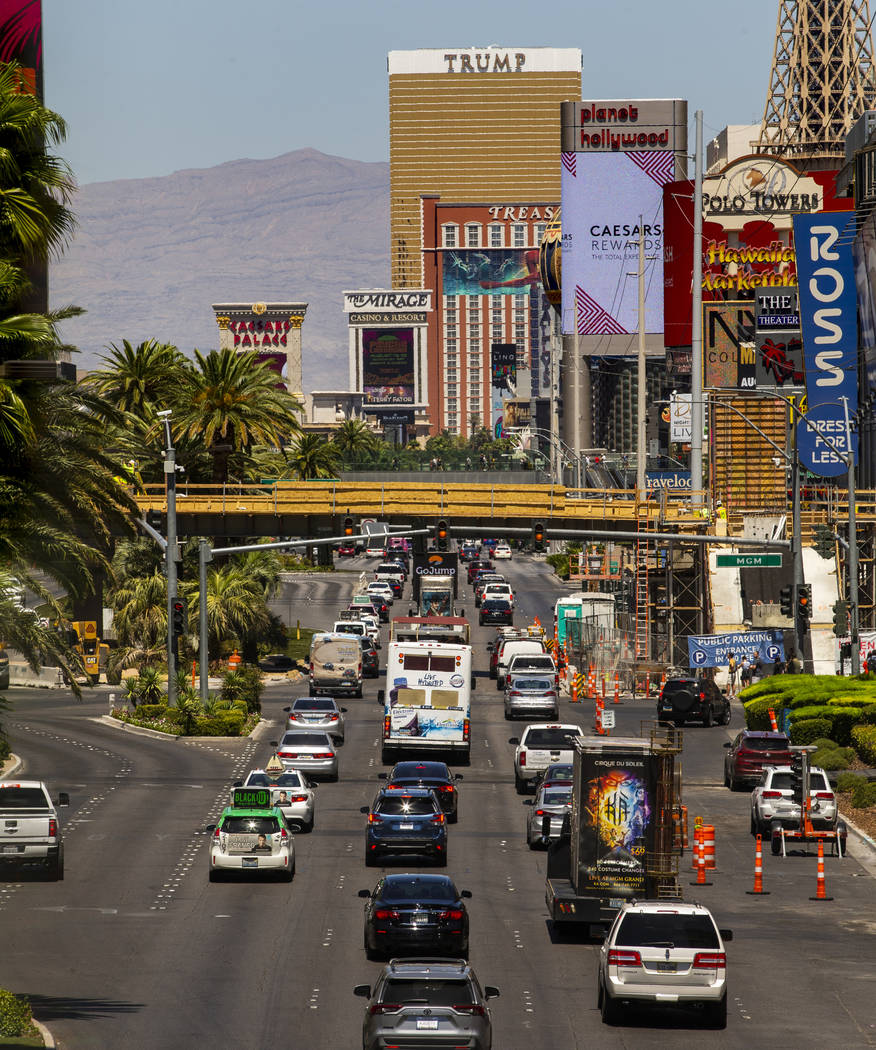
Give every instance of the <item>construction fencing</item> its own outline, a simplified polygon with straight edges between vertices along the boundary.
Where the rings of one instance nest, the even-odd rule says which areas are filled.
[[[592,667],[597,686],[603,680],[612,687],[617,674],[621,691],[629,693],[642,693],[659,683],[660,673],[666,666],[665,640],[658,635],[654,640],[658,660],[644,660],[636,657],[633,632],[623,626],[608,627],[596,617],[566,620],[566,655],[568,662],[580,672],[590,673]]]

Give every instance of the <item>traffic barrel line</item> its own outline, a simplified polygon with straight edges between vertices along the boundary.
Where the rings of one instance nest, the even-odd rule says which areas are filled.
[[[816,895],[808,899],[815,901],[831,901],[835,898],[826,895],[825,871],[824,866],[824,847],[823,840],[819,838],[818,843],[817,882],[817,888]]]
[[[614,678],[614,683],[613,704],[619,704],[619,694],[620,690],[619,683],[619,675],[616,671]]]
[[[756,838],[754,877],[754,882],[753,889],[745,892],[750,895],[769,895],[769,891],[763,889],[762,839],[762,837],[759,833]]]

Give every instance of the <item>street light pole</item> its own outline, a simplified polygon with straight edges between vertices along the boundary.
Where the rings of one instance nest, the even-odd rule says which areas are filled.
[[[645,259],[644,218],[640,214],[639,223],[638,264],[638,330],[637,387],[637,472],[636,476],[637,498],[644,501],[646,494],[646,445],[647,387],[647,374],[645,336]]]
[[[695,113],[695,169],[693,217],[692,336],[691,385],[691,477],[692,503],[699,506],[703,501],[703,442],[704,420],[703,389],[702,291],[702,268],[703,264],[702,239],[703,126],[703,111],[698,109]]]
[[[174,606],[176,602],[178,589],[177,572],[176,498],[175,494],[176,476],[175,451],[173,444],[169,419],[171,414],[170,409],[157,413],[163,420],[165,431],[165,451],[164,468],[166,487],[167,515],[167,546],[165,551],[167,587],[167,658],[168,676],[167,689],[168,705],[172,707],[176,705],[177,697],[177,684],[176,680],[177,666],[177,641],[174,629]]]
[[[860,663],[858,570],[859,572],[856,519],[856,484],[854,450],[852,445],[848,405],[848,397],[841,397],[843,404],[846,430],[847,466],[847,478],[849,507],[848,524],[849,533],[848,554],[849,588],[849,621],[851,652],[851,671],[854,676],[860,674]]]
[[[792,597],[794,613],[795,637],[797,653],[802,665],[807,622],[800,614],[798,607],[798,597],[800,589],[805,584],[802,551],[800,467],[796,422],[794,418],[795,408],[791,406],[791,457],[792,479],[792,550],[793,578]]]

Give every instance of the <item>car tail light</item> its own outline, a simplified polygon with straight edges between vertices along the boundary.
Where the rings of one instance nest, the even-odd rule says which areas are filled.
[[[705,699],[705,694],[704,692],[700,692],[699,695],[699,699],[702,701],[706,700]]]
[[[298,757],[298,753],[282,750],[277,752],[278,757],[283,758],[294,759]]]
[[[286,840],[289,836],[287,831],[285,828],[281,828],[280,832],[280,836],[281,840]]]
[[[515,689],[509,690],[509,697],[517,697],[522,695],[522,691]]]
[[[610,949],[608,953],[608,965],[633,967],[642,965],[642,960],[639,951],[634,950],[614,949]]]
[[[331,721],[338,721],[339,719],[339,715],[335,714],[333,714],[328,716],[328,720]]]
[[[57,836],[57,822],[55,818],[50,818],[49,821],[48,835],[53,838]]]
[[[459,909],[451,909],[439,912],[438,917],[443,920],[461,920],[463,917],[463,911]]]
[[[220,837],[220,829],[218,826],[214,829],[213,834],[213,838],[217,841]]]
[[[399,1011],[401,1008],[401,1004],[389,1003],[381,1003],[377,1004],[372,1004],[369,1011],[371,1015]]]
[[[519,759],[519,763],[521,767],[526,767],[526,751],[520,753]]]
[[[818,799],[834,801],[834,794],[831,792],[816,792],[815,797]]]
[[[453,785],[440,785],[432,790],[437,790],[443,792],[452,792],[455,790]]]
[[[464,1004],[454,1004],[452,1008],[458,1012],[472,1015],[485,1016],[485,1011],[483,1005],[475,1003],[466,1003]]]
[[[783,797],[781,791],[767,790],[762,792],[762,799],[779,799]]]
[[[374,913],[374,917],[379,920],[398,919],[399,915],[398,911],[389,909],[377,909]]]
[[[368,824],[378,824],[382,822],[383,818],[375,813],[369,813],[368,818]]]
[[[443,824],[445,821],[445,815],[442,813],[432,815],[431,822],[437,824]]]
[[[722,970],[726,968],[726,957],[724,952],[699,952],[695,954],[692,967],[694,969]]]
[[[290,802],[296,803],[307,802],[307,795],[294,795],[290,797]]]
[[[542,816],[546,813],[543,809],[538,809],[536,810],[535,811],[535,815]]]
[[[463,726],[463,741],[470,741],[470,720],[465,718]]]
[[[333,752],[324,752],[320,753],[315,753],[312,758],[319,759],[330,759],[334,757]]]

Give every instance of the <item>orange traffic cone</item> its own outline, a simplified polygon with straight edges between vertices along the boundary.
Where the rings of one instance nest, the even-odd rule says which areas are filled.
[[[614,679],[614,683],[613,702],[615,705],[619,704],[619,674],[616,672]]]
[[[825,875],[824,864],[824,849],[823,840],[819,838],[818,844],[817,879],[817,887],[816,896],[808,898],[811,900],[828,901],[834,900],[826,895]]]
[[[771,724],[771,728],[773,732],[778,732],[778,727],[775,715],[774,709],[769,709],[768,712]]]
[[[763,886],[762,847],[762,837],[759,833],[756,837],[755,863],[754,874],[754,883],[753,890],[745,891],[750,895],[768,895],[770,891],[764,891]]]

